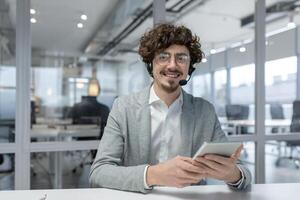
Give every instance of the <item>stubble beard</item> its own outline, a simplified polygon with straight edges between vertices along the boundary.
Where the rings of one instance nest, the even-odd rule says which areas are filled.
[[[177,89],[178,91],[179,85],[180,84],[176,84],[175,81],[168,81],[168,85],[164,84],[165,83],[160,84],[162,89],[166,92],[168,93],[172,93],[176,91]]]

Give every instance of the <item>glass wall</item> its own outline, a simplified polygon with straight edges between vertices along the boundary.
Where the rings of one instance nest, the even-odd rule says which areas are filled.
[[[210,74],[204,74],[202,75],[194,75],[192,80],[193,86],[193,96],[197,97],[201,97],[208,100],[211,99],[211,85]]]
[[[266,162],[265,166],[266,172],[266,183],[285,183],[300,182],[300,175],[299,171],[300,167],[300,157],[299,142],[297,143],[294,141],[276,141],[273,140],[266,142],[265,151],[266,151],[265,158]]]
[[[89,177],[89,173],[91,165],[96,153],[96,150],[86,150],[82,151],[78,150],[76,151],[71,151],[49,152],[37,152],[31,153],[31,189],[45,189],[68,188],[89,188],[89,183],[88,181]]]
[[[215,86],[214,90],[215,94],[214,93],[215,100],[214,100],[216,112],[219,117],[224,117],[226,116],[225,112],[225,108],[227,97],[226,99],[227,91],[226,93],[227,77],[227,71],[225,69],[221,70],[215,71],[214,76],[214,86]]]
[[[13,190],[15,187],[14,183],[15,173],[15,163],[13,150],[7,151],[7,150],[15,141],[15,130],[16,108],[16,37],[15,27],[14,20],[12,20],[16,18],[16,8],[10,4],[16,4],[16,0],[7,1],[3,0],[0,0],[0,190]]]
[[[12,190],[15,188],[14,185],[14,176],[15,165],[14,154],[0,154],[0,190]]]
[[[69,188],[88,187],[88,173],[105,126],[109,112],[116,97],[139,91],[149,84],[149,77],[145,67],[139,58],[136,49],[140,35],[130,30],[142,19],[142,14],[146,17],[141,26],[134,27],[137,31],[142,33],[148,28],[153,26],[153,18],[149,14],[153,9],[149,7],[150,1],[136,1],[132,0],[120,1],[115,0],[103,1],[90,0],[83,2],[63,1],[31,0],[31,8],[36,11],[31,12],[32,50],[31,89],[31,145],[35,145],[36,149],[31,152],[31,189]],[[57,145],[55,141],[69,143],[70,150],[63,145]],[[49,148],[44,147],[44,142],[53,142]],[[53,153],[53,148],[62,149]],[[67,8],[68,15],[64,14]]]
[[[288,133],[293,113],[293,103],[296,98],[296,89],[297,79],[296,81],[297,73],[297,57],[293,56],[294,57],[289,57],[270,61],[266,62],[265,70],[266,88],[266,119],[268,119],[268,123],[266,129],[266,134],[284,133]],[[277,125],[275,120],[279,120],[278,121]]]
[[[255,69],[254,64],[250,64],[250,65],[239,66],[231,68],[231,100],[232,104],[238,104],[249,105],[254,104],[254,85]],[[254,119],[254,115],[249,115],[249,118]]]
[[[14,142],[14,135],[13,131],[15,126],[15,114],[16,92],[16,79],[15,44],[16,39],[14,26],[12,18],[15,18],[15,8],[9,5],[9,3],[4,0],[0,0],[0,5],[1,9],[0,10],[0,143]],[[16,2],[13,0],[12,4]]]

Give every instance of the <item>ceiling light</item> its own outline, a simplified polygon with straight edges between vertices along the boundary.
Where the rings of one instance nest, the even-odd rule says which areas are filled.
[[[83,14],[81,16],[82,21],[83,20],[87,20],[87,15]]]
[[[38,21],[34,18],[31,18],[30,21],[32,23],[36,23]]]
[[[202,60],[203,63],[206,63],[207,61],[206,57],[205,59],[204,57]]]
[[[83,24],[82,23],[78,23],[77,26],[79,28],[83,28]]]
[[[245,52],[246,50],[247,49],[243,46],[239,48],[240,53],[241,52]]]
[[[32,15],[36,13],[36,10],[34,9],[30,9],[30,14],[32,14]]]
[[[97,68],[94,66],[92,70],[92,80],[91,78],[88,86],[88,95],[91,96],[98,96],[100,94],[100,90],[101,90],[99,82],[96,76],[97,76]]]
[[[210,52],[211,54],[215,54],[216,53],[216,49],[211,49]]]
[[[85,88],[84,87],[84,83],[80,82],[77,82],[76,84],[76,88],[79,89]]]

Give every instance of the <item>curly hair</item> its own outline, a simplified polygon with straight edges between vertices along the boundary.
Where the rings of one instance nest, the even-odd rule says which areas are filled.
[[[201,46],[199,37],[195,35],[193,37],[191,30],[183,26],[178,26],[171,24],[161,24],[147,32],[142,36],[140,40],[140,44],[138,52],[142,58],[143,61],[146,65],[148,71],[151,76],[153,76],[152,71],[152,62],[156,54],[164,50],[170,46],[175,44],[178,45],[184,45],[189,50],[191,61],[190,59],[189,73],[195,63],[200,63],[204,54],[201,49]]]

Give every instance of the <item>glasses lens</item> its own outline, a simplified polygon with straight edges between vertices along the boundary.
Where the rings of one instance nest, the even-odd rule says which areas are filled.
[[[160,53],[156,55],[156,59],[159,64],[164,65],[169,64],[171,59],[171,54],[165,52],[161,52],[163,53]],[[190,59],[188,55],[184,54],[175,54],[175,59],[177,64],[181,65],[185,65],[188,64],[189,60]]]
[[[157,57],[158,62],[161,64],[167,64],[169,62],[170,58],[170,54],[166,53],[159,53]]]
[[[178,54],[180,55],[176,55],[176,62],[179,64],[187,64],[189,60],[189,56],[184,54]]]

